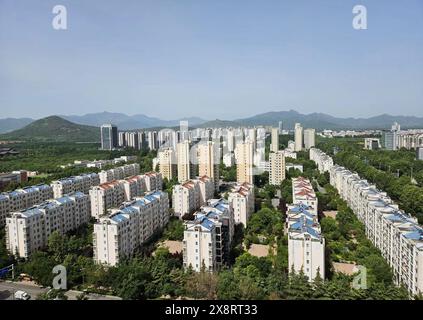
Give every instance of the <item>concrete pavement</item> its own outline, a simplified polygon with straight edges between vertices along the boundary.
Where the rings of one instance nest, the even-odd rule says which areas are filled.
[[[39,286],[33,284],[22,282],[21,282],[0,281],[0,300],[14,300],[14,293],[19,290],[25,291],[26,292],[31,296],[31,300],[36,300],[37,296],[48,291],[48,289],[46,288],[42,288]]]

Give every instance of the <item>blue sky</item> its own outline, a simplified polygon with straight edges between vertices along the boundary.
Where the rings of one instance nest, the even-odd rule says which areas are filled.
[[[142,113],[166,119],[195,116],[211,119],[235,119],[268,111],[294,109],[302,113],[323,112],[338,116],[370,116],[383,113],[423,116],[423,0],[392,1],[388,0],[297,0],[293,1],[249,0],[102,0],[0,0],[0,118],[27,116],[37,118],[53,114],[81,114],[104,111],[123,112],[130,114]],[[368,12],[368,29],[359,31],[352,29],[352,7],[358,4],[366,5]],[[57,4],[65,5],[68,12],[68,31],[58,31],[52,28],[52,9]]]

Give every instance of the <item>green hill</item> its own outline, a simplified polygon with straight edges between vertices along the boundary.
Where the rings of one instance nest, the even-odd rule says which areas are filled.
[[[100,129],[93,126],[81,125],[73,123],[57,116],[50,116],[45,118],[37,120],[18,130],[13,131],[6,134],[0,135],[0,140],[22,140],[27,141],[31,140],[42,141],[52,141],[75,142],[100,142]]]

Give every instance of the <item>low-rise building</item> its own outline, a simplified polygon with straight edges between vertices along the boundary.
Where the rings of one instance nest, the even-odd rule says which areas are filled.
[[[23,258],[27,258],[36,251],[44,248],[47,244],[48,239],[51,234],[56,231],[62,235],[77,228],[81,225],[88,222],[90,217],[90,212],[89,197],[81,192],[77,192],[56,199],[47,201],[41,204],[31,208],[11,213],[10,217],[6,218],[6,247],[10,253]]]
[[[246,183],[238,184],[232,188],[231,192],[228,195],[228,201],[232,208],[234,216],[234,222],[238,224],[238,223],[242,223],[246,227],[250,217],[254,211],[255,202],[254,191],[254,185]]]
[[[403,284],[407,289],[412,296],[423,292],[423,228],[418,224],[417,219],[399,209],[398,205],[393,202],[388,196],[386,192],[378,190],[376,186],[363,179],[356,173],[352,172],[345,168],[334,164],[329,170],[331,185],[337,189],[340,196],[345,201],[365,227],[366,236],[381,253],[384,258],[390,266],[394,276],[394,282],[398,285]],[[326,156],[323,152],[321,156]]]
[[[54,198],[58,198],[62,197],[67,194],[75,192],[81,192],[87,194],[92,186],[100,185],[100,179],[98,173],[90,173],[88,174],[82,174],[78,176],[69,177],[54,181],[51,184],[52,189],[53,187]]]
[[[129,164],[111,169],[107,170],[102,170],[99,174],[100,181],[99,184],[102,183],[110,182],[110,181],[123,179],[126,177],[138,175],[140,174],[140,166],[137,162],[133,164]]]
[[[320,226],[317,215],[309,210],[309,206],[300,203],[296,205],[290,206],[287,212],[286,227],[288,235],[288,258],[289,270],[298,273],[302,271],[309,281],[313,281],[316,277],[318,273],[323,280],[325,276],[325,240],[322,235]]]
[[[197,210],[202,206],[206,204],[207,200],[211,199],[214,194],[214,183],[208,176],[204,176],[197,179],[193,179],[179,185],[175,185],[173,189],[172,202],[172,206],[174,210],[174,215],[181,218],[186,214],[192,213]]]
[[[208,201],[208,205],[201,208],[201,211],[197,212],[193,221],[184,221],[185,227],[183,245],[183,258],[184,268],[191,268],[198,273],[203,269],[211,272],[220,269],[223,265],[228,263],[230,246],[233,238],[234,230],[234,224],[233,215],[231,207],[225,199],[212,199]]]
[[[135,250],[149,240],[153,235],[164,227],[168,223],[169,217],[169,200],[166,192],[156,191],[139,198],[135,198],[133,201],[125,203],[120,209],[114,211],[110,216],[102,218],[95,224],[93,233],[94,259],[96,263],[114,266],[118,264],[123,258],[130,257],[134,254]]]
[[[0,226],[5,224],[5,220],[7,216],[10,212],[22,210],[33,206],[39,204],[48,199],[53,198],[53,190],[51,186],[43,184],[41,184],[14,190],[10,192],[0,193]]]
[[[312,213],[317,214],[318,208],[318,200],[311,184],[308,179],[302,177],[292,178],[292,192],[293,204],[303,204],[309,206]]]

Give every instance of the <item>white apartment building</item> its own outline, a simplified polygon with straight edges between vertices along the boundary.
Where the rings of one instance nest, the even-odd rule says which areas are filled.
[[[329,170],[330,174],[330,182],[338,191],[341,198],[345,200],[361,222],[364,224],[366,235],[371,242],[380,250],[382,255],[390,266],[394,276],[394,280],[396,284],[403,284],[408,290],[411,295],[417,294],[423,292],[423,229],[417,222],[417,220],[399,209],[397,205],[388,197],[386,193],[377,189],[375,185],[370,184],[367,180],[361,179],[359,175],[337,165],[333,165]],[[321,157],[328,156],[321,152]]]
[[[207,200],[213,198],[214,192],[214,184],[212,180],[206,176],[204,176],[197,179],[193,179],[188,181],[183,184],[179,185],[175,185],[173,189],[172,200],[172,206],[174,210],[174,215],[182,219],[185,214],[193,213],[195,211],[200,209],[200,207],[206,204]]]
[[[304,130],[304,148],[307,150],[315,146],[315,129],[313,128],[309,128]]]
[[[163,178],[165,178],[169,181],[176,177],[177,172],[176,159],[175,151],[173,149],[169,148],[164,148],[166,149],[163,149],[158,152],[159,166],[159,172],[161,173]]]
[[[99,173],[99,177],[100,181],[97,185],[101,183],[111,182],[110,181],[123,179],[126,177],[138,175],[140,174],[140,166],[137,162],[133,164],[129,164],[107,170],[103,170]]]
[[[51,186],[43,184],[39,184],[41,185],[36,185],[19,189],[9,192],[0,193],[0,226],[4,225],[6,221],[6,217],[8,216],[10,212],[19,211],[41,203],[46,200],[53,198],[53,190]]]
[[[317,165],[318,169],[320,173],[329,172],[330,169],[333,165],[333,159],[329,156],[324,153],[319,149],[315,148],[310,148],[309,153],[310,160],[314,161]]]
[[[246,183],[253,184],[253,143],[248,141],[237,143],[235,151],[235,156],[237,164],[237,182],[241,184]]]
[[[100,178],[98,174],[94,173],[90,173],[88,174],[82,174],[78,176],[69,177],[54,181],[51,184],[52,189],[53,187],[54,198],[59,198],[65,195],[73,192],[77,192],[88,193],[90,188],[100,184]]]
[[[154,189],[150,189],[152,185],[151,181],[147,186],[146,180],[150,180],[158,174],[153,172],[143,175],[137,175],[121,180],[116,180],[101,184],[98,186],[92,187],[89,192],[91,203],[91,216],[98,218],[107,213],[107,210],[119,206],[126,201],[131,201],[133,198],[142,196],[146,192],[156,191],[161,189],[161,183],[157,186],[153,184]]]
[[[23,258],[28,258],[32,253],[45,247],[49,237],[54,231],[58,231],[62,235],[72,230],[89,221],[90,215],[90,210],[89,197],[81,192],[77,192],[56,199],[47,201],[34,207],[24,210],[12,213],[10,217],[6,218],[6,245],[9,252]]]
[[[246,227],[250,217],[254,211],[255,202],[254,191],[254,185],[246,183],[238,184],[232,188],[231,192],[228,195],[228,201],[232,209],[234,217],[234,221],[236,224],[241,223]]]
[[[169,217],[169,200],[166,192],[156,191],[145,196],[124,204],[122,208],[116,211],[108,217],[101,218],[94,226],[93,236],[94,256],[94,261],[99,264],[103,264],[113,266],[117,265],[122,258],[131,257],[136,249],[150,239],[155,233],[163,228],[168,223]]]
[[[308,206],[301,204],[290,207],[287,213],[287,220],[286,222],[288,234],[288,257],[289,271],[294,270],[296,274],[302,270],[305,276],[307,276],[310,282],[314,280],[318,273],[320,274],[321,278],[325,278],[325,240],[321,233],[320,225],[317,219],[317,215],[308,211]]]
[[[308,207],[310,212],[317,215],[318,209],[318,201],[317,197],[309,180],[302,177],[292,178],[292,192],[293,204],[296,205],[302,204]]]
[[[230,152],[229,152],[223,155],[223,163],[225,166],[226,167],[232,167],[235,163],[235,158],[234,153]]]
[[[285,155],[284,151],[279,151],[275,152],[270,152],[269,157],[269,165],[270,169],[269,174],[269,184],[274,185],[280,185],[285,178],[286,177],[285,160]]]
[[[161,173],[153,171],[144,174],[144,179],[146,190],[149,192],[162,190],[163,184],[163,179]]]
[[[365,138],[364,141],[364,149],[371,150],[376,150],[381,148],[380,138]]]
[[[201,211],[196,213],[194,221],[184,221],[185,227],[183,245],[183,254],[184,268],[191,268],[198,273],[203,268],[207,271],[216,271],[228,262],[230,246],[233,238],[234,228],[234,223],[232,209],[226,200],[222,199],[213,199],[208,201],[208,205],[201,208]]]
[[[294,130],[295,144],[295,151],[301,151],[303,148],[303,128],[302,128],[300,123],[296,123],[295,126]]]
[[[303,172],[303,165],[301,164],[286,163],[285,166],[287,172],[289,172],[291,169],[296,170],[300,170],[298,171]]]

